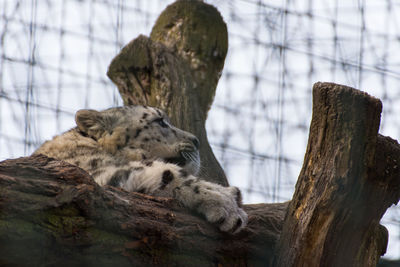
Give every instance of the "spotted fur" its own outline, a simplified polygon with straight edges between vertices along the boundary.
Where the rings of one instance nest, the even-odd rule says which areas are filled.
[[[237,232],[247,225],[247,214],[241,209],[241,198],[240,191],[235,187],[225,187],[202,180],[195,176],[200,166],[199,153],[199,141],[195,136],[171,125],[165,113],[158,109],[144,106],[129,106],[109,109],[103,111],[87,110],[81,110],[76,113],[76,127],[44,143],[34,154],[44,154],[77,165],[89,172],[98,184],[120,187],[126,190],[161,196],[174,197],[185,206],[204,215],[208,221],[216,224],[221,231]]]

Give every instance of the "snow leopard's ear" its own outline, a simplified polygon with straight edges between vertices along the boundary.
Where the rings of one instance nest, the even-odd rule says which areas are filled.
[[[126,129],[123,127],[115,127],[114,124],[116,120],[115,116],[111,114],[103,112],[99,112],[95,110],[79,110],[76,114],[75,119],[79,130],[83,132],[89,136],[95,139],[105,150],[111,153],[115,153],[115,152],[126,144]]]
[[[102,136],[106,129],[105,121],[102,115],[102,113],[95,110],[85,109],[76,112],[75,120],[79,130],[85,133],[89,136],[93,138],[98,139]]]

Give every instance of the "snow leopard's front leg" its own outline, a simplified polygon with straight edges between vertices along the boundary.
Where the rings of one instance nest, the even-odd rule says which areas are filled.
[[[188,174],[181,168],[176,165],[157,161],[139,165],[135,163],[131,166],[130,171],[124,173],[129,174],[122,179],[117,175],[107,183],[114,186],[119,186],[129,191],[135,191],[155,195],[175,198],[185,206],[196,211],[205,216],[208,221],[218,225],[221,231],[228,232],[237,233],[247,225],[248,217],[241,205],[241,194],[238,188],[234,187],[225,187],[202,180],[192,175]]]

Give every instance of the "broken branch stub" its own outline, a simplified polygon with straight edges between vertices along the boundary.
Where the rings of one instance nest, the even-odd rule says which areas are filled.
[[[182,129],[193,133],[200,139],[200,155],[203,168],[200,174],[204,179],[225,185],[229,184],[223,171],[213,154],[206,135],[205,124],[207,113],[213,101],[217,84],[224,64],[228,42],[226,25],[218,11],[212,6],[199,1],[189,1],[177,1],[165,9],[156,22],[150,37],[140,36],[129,43],[121,51],[111,62],[107,74],[117,86],[122,97],[125,105],[136,104],[151,105],[165,110],[171,119],[173,124]]]
[[[378,131],[382,106],[381,101],[362,92],[345,86],[329,83],[315,83],[313,90],[313,113],[307,149],[302,169],[297,182],[295,192],[286,215],[275,261],[277,266],[376,266],[379,256],[385,252],[387,241],[387,233],[383,226],[379,226],[379,221],[388,207],[399,200],[399,171],[393,162],[400,160],[399,145],[384,137],[378,137]],[[387,160],[388,155],[393,160]]]

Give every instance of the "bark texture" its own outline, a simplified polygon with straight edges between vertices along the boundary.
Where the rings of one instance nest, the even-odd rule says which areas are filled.
[[[246,230],[235,236],[221,233],[202,218],[181,207],[172,199],[153,197],[137,193],[131,193],[111,187],[99,187],[88,174],[78,167],[42,156],[35,156],[0,162],[0,266],[188,266],[215,266],[219,264],[226,266],[239,265],[263,266],[272,258],[273,248],[277,241],[287,204],[270,204],[246,205],[245,210],[249,213],[250,222]]]
[[[152,30],[150,37],[140,36],[129,43],[122,50],[112,61],[107,74],[117,86],[125,104],[140,104],[158,107],[167,112],[174,125],[196,135],[200,141],[200,155],[202,167],[200,175],[204,179],[224,185],[229,185],[226,177],[214,155],[208,142],[205,126],[208,111],[213,101],[217,84],[223,67],[228,45],[227,30],[226,25],[218,11],[212,6],[199,1],[191,0],[176,1],[165,9],[159,17]]]
[[[388,207],[399,200],[400,170],[398,166],[400,159],[400,148],[397,142],[387,137],[378,136],[378,131],[382,106],[380,101],[360,91],[344,86],[327,83],[316,83],[313,89],[313,113],[307,149],[302,170],[299,176],[294,195],[287,212],[277,250],[276,266],[376,266],[380,256],[385,253],[387,242],[387,230],[378,223]]]

